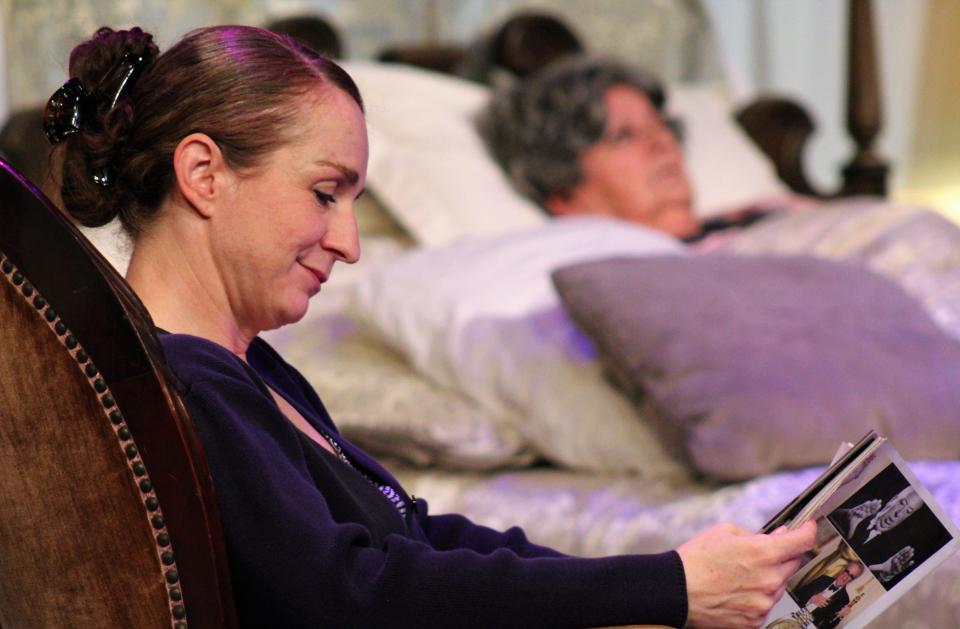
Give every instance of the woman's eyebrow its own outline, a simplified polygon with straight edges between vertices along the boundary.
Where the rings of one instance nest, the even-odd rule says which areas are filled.
[[[324,159],[320,159],[313,162],[318,165],[323,165],[331,167],[339,171],[350,184],[356,184],[359,180],[359,174],[354,170],[339,163]]]

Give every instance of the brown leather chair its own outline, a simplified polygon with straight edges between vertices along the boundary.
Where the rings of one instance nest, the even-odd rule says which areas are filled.
[[[194,426],[175,391],[150,317],[124,281],[62,214],[33,185],[0,160],[0,623],[4,628],[41,627],[229,628],[237,626],[219,514],[210,478]]]

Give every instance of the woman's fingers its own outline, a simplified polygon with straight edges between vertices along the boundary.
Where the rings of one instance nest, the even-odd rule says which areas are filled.
[[[689,612],[691,626],[724,627],[752,627],[761,622],[773,605],[783,594],[785,581],[801,565],[798,557],[812,546],[816,527],[811,521],[792,531],[779,531],[774,535],[755,534],[730,524],[718,525],[704,532],[678,548],[687,577]]]
[[[816,532],[816,524],[812,519],[794,530],[787,531],[769,536],[773,538],[774,544],[781,557],[781,562],[798,557],[811,548],[813,545]]]

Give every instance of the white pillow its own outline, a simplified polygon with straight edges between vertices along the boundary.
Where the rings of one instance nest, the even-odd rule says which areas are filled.
[[[371,150],[367,184],[420,244],[441,245],[469,235],[498,234],[543,224],[548,219],[537,206],[514,191],[504,174],[487,152],[474,127],[474,118],[490,97],[487,88],[467,81],[405,65],[353,61],[343,64],[358,84],[366,104]],[[782,195],[787,190],[779,183],[769,162],[737,126],[718,87],[677,85],[670,88],[669,110],[683,119],[686,132],[685,150],[695,194],[697,215],[708,216],[763,198]]]
[[[367,185],[418,243],[430,245],[444,244],[466,235],[494,234],[532,227],[546,222],[547,218],[535,205],[515,192],[496,163],[491,159],[473,125],[473,119],[488,99],[487,89],[474,83],[404,65],[353,61],[343,65],[359,85],[366,107],[370,146]]]
[[[758,149],[733,118],[731,108],[719,89],[715,86],[678,84],[669,87],[667,108],[670,114],[681,119],[684,130],[684,153],[687,170],[695,192],[695,213],[702,218],[740,208],[754,202],[786,195],[790,192],[777,177],[773,165]]]
[[[350,322],[336,315],[314,319],[310,324],[290,326],[285,333],[272,332],[267,335],[289,362],[293,363],[317,391],[341,432],[355,444],[375,454],[394,457],[419,466],[438,465],[459,469],[486,469],[508,466],[522,466],[531,462],[533,455],[516,427],[492,415],[476,403],[457,392],[440,386],[416,372],[397,354],[373,339],[354,333]]]
[[[376,269],[352,288],[351,309],[356,318],[408,359],[413,366],[443,386],[464,392],[498,417],[509,418],[539,452],[551,460],[570,467],[599,471],[632,471],[655,477],[685,476],[683,465],[668,453],[628,401],[605,381],[592,344],[569,319],[551,284],[550,271],[568,264],[617,255],[683,254],[683,246],[664,234],[623,222],[595,217],[575,217],[556,220],[536,228],[495,237],[467,238],[447,247],[417,250]]]

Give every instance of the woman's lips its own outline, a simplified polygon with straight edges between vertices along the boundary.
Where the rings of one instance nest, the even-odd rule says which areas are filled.
[[[328,278],[327,274],[323,273],[322,271],[318,270],[300,262],[299,264],[306,270],[316,279],[317,283],[317,289],[319,290],[320,285],[326,282]]]

